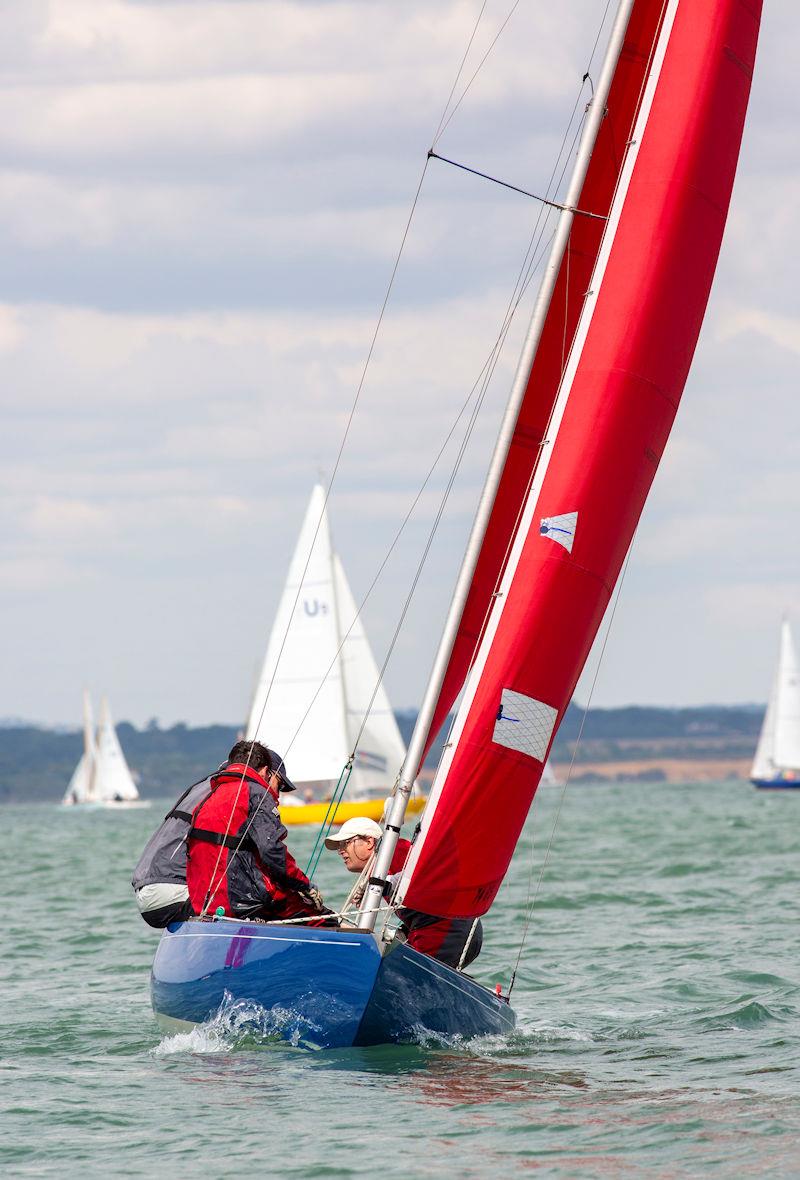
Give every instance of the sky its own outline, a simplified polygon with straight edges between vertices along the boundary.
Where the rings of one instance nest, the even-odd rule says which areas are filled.
[[[482,5],[480,0],[294,0],[28,0],[4,7],[0,60],[0,390],[2,407],[0,628],[4,639],[0,716],[78,725],[82,686],[109,694],[115,716],[135,722],[235,723],[244,717],[312,484],[332,473],[428,149]],[[798,414],[800,118],[794,55],[800,17],[790,0],[770,0],[765,10],[748,123],[715,287],[678,419],[639,529],[602,659],[595,650],[577,693],[595,706],[763,702],[772,676],[782,612],[800,624],[800,418]],[[366,592],[493,345],[538,209],[533,201],[434,162],[429,166],[330,496],[332,532],[358,601]],[[524,0],[513,12],[437,145],[440,152],[537,193],[547,184],[597,36],[605,0]],[[393,705],[413,708],[421,697],[530,311],[530,299],[516,317],[385,678]],[[379,661],[390,643],[455,453],[450,443],[363,611]],[[514,4],[488,0],[464,77],[471,77]]]

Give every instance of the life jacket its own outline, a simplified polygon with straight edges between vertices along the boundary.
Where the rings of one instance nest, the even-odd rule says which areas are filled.
[[[268,899],[274,892],[274,887],[266,873],[255,848],[246,833],[249,814],[251,785],[269,793],[277,804],[278,796],[267,781],[255,771],[238,764],[229,764],[212,777],[208,796],[195,807],[187,842],[188,855],[186,880],[191,904],[195,912],[214,914],[221,908],[227,916],[235,916],[229,892],[229,865],[232,853],[249,854],[261,879],[261,886]]]
[[[190,786],[180,797],[147,843],[134,869],[131,883],[135,891],[152,884],[185,884],[187,867],[187,840],[194,812],[211,794],[211,775]]]

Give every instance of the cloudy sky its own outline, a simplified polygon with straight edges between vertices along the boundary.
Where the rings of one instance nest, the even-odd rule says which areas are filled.
[[[117,717],[196,723],[243,719],[305,503],[319,473],[330,475],[429,144],[480,9],[482,0],[294,0],[29,0],[4,4],[0,52],[0,388],[3,398],[0,623],[4,640],[0,716],[77,723],[81,685],[108,692]],[[736,702],[765,699],[784,609],[800,624],[800,439],[798,410],[800,137],[794,53],[800,20],[791,0],[769,0],[729,227],[706,322],[678,422],[642,522],[594,693],[594,704]],[[335,539],[358,598],[368,585],[491,349],[538,210],[533,202],[434,163],[428,173],[330,503]],[[547,183],[598,31],[604,0],[522,0],[441,139],[440,150],[537,192]],[[518,314],[386,682],[397,707],[418,702],[531,303]],[[364,613],[380,656],[390,637],[454,452],[451,444]],[[511,8],[513,0],[489,0],[470,58],[477,65]]]

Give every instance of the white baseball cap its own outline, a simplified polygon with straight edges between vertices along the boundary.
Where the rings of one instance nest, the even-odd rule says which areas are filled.
[[[373,837],[377,841],[383,836],[383,830],[377,822],[365,817],[358,817],[347,820],[340,828],[337,835],[326,837],[325,842],[325,848],[336,851],[344,843],[356,836]]]

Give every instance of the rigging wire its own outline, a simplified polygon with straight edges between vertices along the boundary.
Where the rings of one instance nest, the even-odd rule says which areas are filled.
[[[324,501],[294,602],[281,643],[269,684],[266,691],[255,729],[258,735],[288,636],[290,621],[296,607],[333,486],[365,382],[380,331],[421,193],[429,162],[426,156],[381,307],[356,391],[325,495]],[[486,6],[484,0],[442,114],[435,139],[441,135],[443,123]],[[216,880],[224,845],[220,845],[202,911],[203,916],[222,878]],[[238,798],[249,768],[252,754],[252,749],[248,754],[224,835],[228,836]],[[245,829],[245,835],[262,806],[265,796],[259,802]],[[231,852],[229,862],[238,854],[238,848]],[[447,120],[455,113],[454,109]]]
[[[418,183],[394,263],[353,401],[334,464],[317,525],[311,543],[305,565],[298,583],[298,588],[286,625],[269,684],[266,691],[255,729],[257,734],[264,716],[280,662],[288,637],[291,619],[298,602],[330,496],[360,399],[380,331],[417,206],[428,166],[428,159],[426,158]]]
[[[360,399],[388,304],[419,200],[427,171],[429,161],[433,154],[433,148],[440,139],[465,97],[518,7],[520,0],[516,0],[466,86],[448,114],[448,110],[462,74],[472,45],[486,8],[486,0],[484,0],[475,23],[433,140],[431,149],[426,158],[420,176],[387,287],[346,424],[329,481],[320,515],[311,544],[305,566],[299,582],[289,621],[294,613],[317,538],[326,510],[329,499]],[[456,464],[447,483],[444,494],[421,559],[405,602],[377,683],[364,716],[354,747],[353,756],[362,735],[383,675],[397,640],[402,625],[431,547],[458,470],[476,422],[476,415],[485,397],[489,382],[499,359],[499,353],[508,331],[514,314],[536,270],[532,256],[527,272],[511,311],[507,311],[506,318],[495,345],[496,351],[493,360],[490,353],[490,367],[481,393],[468,425],[467,432],[457,455]],[[288,638],[289,622],[287,624],[269,684],[266,691],[255,729],[257,735],[264,716],[279,664]],[[224,845],[220,845],[202,912],[204,915],[211,898],[221,882],[221,875],[218,881],[214,880],[218,871]],[[404,528],[432,473],[432,468],[403,523],[399,532],[370,587],[369,594],[374,586],[388,559],[400,534]],[[238,787],[236,799],[232,805],[225,833],[226,838],[229,833],[236,804],[250,765],[252,750],[248,756]],[[580,99],[580,90],[573,110],[551,178],[557,169],[559,160],[569,129]],[[598,44],[602,27],[607,15],[611,0],[607,0],[606,7],[590,58],[590,63]],[[242,834],[246,835],[266,797],[266,792],[257,805]],[[228,864],[238,853],[238,847],[231,851]],[[456,425],[462,414],[462,409],[446,441],[451,437]],[[589,77],[588,68],[582,81],[582,87]],[[321,690],[321,684],[312,700],[312,704]],[[481,380],[480,375],[469,397]],[[566,167],[566,160],[561,175],[562,180]],[[532,254],[530,244],[526,257]],[[345,787],[350,776],[348,771],[345,781]],[[299,725],[291,742],[296,739]],[[576,133],[574,143],[580,131],[580,126]],[[332,824],[334,809],[328,829]],[[307,709],[303,719],[309,714]],[[352,767],[352,757],[348,764]],[[511,189],[515,186],[506,185]],[[360,607],[356,619],[360,613]]]
[[[466,64],[467,59],[485,11],[488,0],[483,1],[477,17],[454,80],[433,138],[432,143],[437,141],[443,129],[444,122],[449,110],[452,100]]]
[[[521,267],[499,332],[489,357],[470,392],[471,396],[486,370],[487,366],[491,365],[491,371],[484,378],[488,382],[499,359],[499,353],[505,341],[514,316],[543,259],[552,237],[543,243],[546,221],[542,224],[543,206],[537,217]],[[584,75],[579,92],[574,105],[545,191],[550,192],[554,184],[557,190],[563,180],[569,160],[580,135],[584,119],[581,118],[572,138],[569,151],[564,156],[564,150],[580,101],[580,97],[587,75]],[[355,745],[357,746],[369,715],[398,636],[399,625],[381,668],[379,677],[365,712]],[[470,671],[477,654],[477,648],[489,613],[487,609],[470,663]],[[512,535],[516,532],[522,510],[520,505]],[[501,567],[504,567],[510,548],[510,541]],[[564,157],[560,173],[556,181],[556,176],[562,156]],[[423,490],[432,472],[432,467],[423,485]],[[442,452],[443,447],[434,463],[434,468]],[[452,434],[451,430],[448,441]]]
[[[382,325],[386,310],[410,230],[413,218],[420,196],[430,158],[435,154],[432,147],[426,159],[417,187],[400,245],[394,263],[383,301],[356,392],[328,485],[320,515],[312,540],[305,566],[299,582],[296,596],[287,623],[272,673],[263,701],[255,729],[256,734],[259,731],[274,684],[278,669],[288,636],[291,617],[292,617],[301,593],[304,579],[310,563],[313,551],[334,483],[356,411],[361,396],[379,332]],[[467,91],[475,79],[511,18],[518,5],[519,0],[514,5],[504,21],[477,69],[455,106],[448,115],[448,111],[459,80],[463,72],[467,58],[485,11],[487,0],[484,0],[467,44],[452,87],[441,116],[433,141],[433,146],[440,139],[444,130],[451,120],[457,108],[465,96]],[[290,748],[298,734],[300,728],[321,689],[320,685],[294,734]],[[584,76],[567,128],[571,125],[580,100],[580,93],[588,75],[588,71]],[[563,138],[551,178],[551,182],[558,165],[558,161],[564,148],[568,131]],[[599,31],[590,58],[590,63],[599,41]],[[333,662],[323,678],[323,683],[333,666]],[[398,534],[398,538],[408,519],[407,516]],[[379,572],[384,568],[389,555],[382,563]],[[611,0],[607,0],[605,13],[607,13]],[[580,127],[573,141],[573,147],[579,133]],[[561,180],[566,169],[566,163],[561,174]],[[359,735],[359,739],[364,728],[363,723]],[[412,511],[419,497],[419,495],[413,504]],[[550,192],[550,182],[546,190]],[[374,694],[369,706],[374,702]],[[514,188],[514,186],[508,185],[504,187]],[[518,304],[518,300],[514,307],[514,312]],[[427,477],[423,487],[423,489],[427,482]],[[393,545],[388,552],[391,553]],[[374,580],[370,590],[375,584]]]
[[[467,83],[457,101],[453,106],[446,119],[442,121],[431,145],[434,147],[441,137],[464,100],[466,96],[506,28],[519,5],[520,0],[515,0],[511,8]],[[476,25],[475,32],[485,9],[484,3]]]

